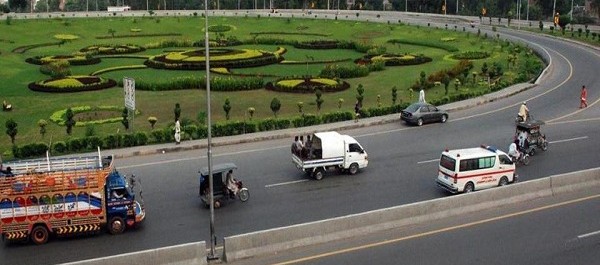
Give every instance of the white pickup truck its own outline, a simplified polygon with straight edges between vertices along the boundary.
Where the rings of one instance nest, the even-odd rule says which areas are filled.
[[[336,132],[322,132],[313,134],[310,146],[302,150],[292,151],[292,160],[296,167],[318,180],[322,179],[326,171],[331,170],[347,171],[351,175],[356,174],[360,168],[365,168],[368,164],[368,157],[367,153],[357,141],[353,137],[346,135],[342,135]]]

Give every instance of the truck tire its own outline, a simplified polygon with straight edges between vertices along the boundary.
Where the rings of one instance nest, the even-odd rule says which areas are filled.
[[[324,175],[324,170],[322,169],[316,169],[314,173],[313,172],[313,177],[317,180],[322,180]]]
[[[30,234],[30,238],[33,243],[37,245],[41,245],[46,243],[48,241],[49,237],[49,232],[45,225],[36,225],[32,230]]]
[[[350,175],[355,175],[358,171],[359,167],[357,163],[352,163],[354,164],[351,164],[348,171]]]
[[[124,219],[118,216],[115,216],[111,218],[108,225],[109,233],[114,235],[123,233],[125,229],[125,224]]]

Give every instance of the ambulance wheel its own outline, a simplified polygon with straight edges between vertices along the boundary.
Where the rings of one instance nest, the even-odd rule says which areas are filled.
[[[324,172],[323,169],[317,169],[313,174],[314,178],[317,180],[322,180],[324,176]]]
[[[350,175],[353,175],[357,173],[359,168],[357,163],[352,163],[354,164],[351,164],[348,171]]]
[[[508,184],[508,180],[506,176],[505,176],[501,177],[501,178],[499,182],[499,185],[497,186],[504,186]]]
[[[474,191],[474,184],[472,182],[468,182],[465,186],[463,192],[465,193],[469,193]]]
[[[118,216],[115,216],[110,219],[108,230],[109,228],[109,233],[114,235],[123,233],[125,229],[125,224],[124,219]]]
[[[45,244],[48,240],[49,236],[49,232],[47,228],[43,225],[37,225],[37,226],[33,228],[31,232],[30,237],[31,240],[34,244],[39,245]]]

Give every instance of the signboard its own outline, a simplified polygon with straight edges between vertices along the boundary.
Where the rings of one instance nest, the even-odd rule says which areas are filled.
[[[131,110],[135,110],[135,80],[132,78],[127,78],[127,77],[123,79],[123,84],[125,95],[125,107]]]

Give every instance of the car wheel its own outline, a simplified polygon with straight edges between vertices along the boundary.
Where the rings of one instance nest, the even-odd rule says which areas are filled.
[[[420,126],[424,125],[423,124],[423,119],[421,118],[420,117],[417,121],[417,125]]]
[[[465,193],[469,193],[474,191],[474,184],[472,182],[468,182],[465,186],[463,192]]]
[[[446,116],[445,114],[441,116],[441,123],[445,123],[447,120],[447,114]]]

